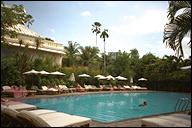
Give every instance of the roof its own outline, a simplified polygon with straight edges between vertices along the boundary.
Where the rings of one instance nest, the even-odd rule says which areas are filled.
[[[18,33],[31,36],[35,37],[39,37],[43,38],[43,37],[32,30],[31,30],[25,26],[21,24],[18,24],[13,27],[15,28],[10,28],[8,29],[13,30],[17,32]]]

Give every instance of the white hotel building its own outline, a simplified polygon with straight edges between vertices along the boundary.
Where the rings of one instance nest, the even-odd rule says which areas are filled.
[[[48,40],[43,37],[39,35],[35,32],[27,28],[26,26],[22,25],[17,25],[14,30],[18,33],[17,37],[15,38],[11,38],[7,36],[5,38],[9,45],[8,47],[1,47],[1,57],[13,55],[12,54],[19,49],[23,50],[24,49],[25,49],[26,44],[28,45],[27,52],[27,54],[31,55],[33,54],[35,58],[48,56],[54,58],[54,63],[61,66],[62,64],[62,60],[64,53],[64,47],[62,44],[54,42],[55,41]],[[37,39],[41,41],[42,42],[38,49],[36,51],[36,41]],[[23,44],[20,45],[20,40],[22,40]],[[35,52],[35,56],[34,54]]]

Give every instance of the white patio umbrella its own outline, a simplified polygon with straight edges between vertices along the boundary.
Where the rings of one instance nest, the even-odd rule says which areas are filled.
[[[140,79],[137,80],[139,81],[146,81],[148,80],[144,78],[140,78]]]
[[[110,75],[106,76],[106,79],[109,80],[115,80],[115,77],[114,77]]]
[[[82,74],[77,76],[81,77],[90,77],[90,75],[86,74]]]
[[[22,74],[27,75],[33,75],[40,74],[40,72],[33,69],[30,71],[25,72]],[[35,76],[30,76],[30,77],[32,81],[31,82],[33,87],[34,82],[34,78],[33,77]]]
[[[33,69],[30,71],[25,72],[22,74],[39,74],[40,72]]]
[[[108,79],[105,77],[105,76],[96,77],[100,80]]]
[[[114,77],[118,80],[127,80],[127,78],[120,76]]]
[[[75,80],[75,78],[74,73],[72,73],[69,78],[69,80],[74,82]]]
[[[47,75],[50,74],[50,73],[43,70],[39,72],[39,73],[43,75]]]
[[[133,78],[131,76],[130,83],[133,83]]]
[[[191,69],[191,66],[183,66],[185,67],[181,67],[179,68],[184,70],[187,69]]]
[[[97,75],[93,77],[97,78],[104,77],[106,76],[100,75]]]
[[[56,75],[65,75],[65,74],[57,71],[56,72],[52,72],[49,74]]]
[[[78,77],[82,77],[87,78],[91,76],[87,74],[80,74],[82,75],[78,75]],[[85,80],[87,79],[83,80],[83,84],[85,84],[87,80]]]

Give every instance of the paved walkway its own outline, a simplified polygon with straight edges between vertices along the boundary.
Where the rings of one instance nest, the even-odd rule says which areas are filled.
[[[176,114],[164,115],[150,118],[142,119],[142,124],[147,127],[151,127],[149,126],[156,127],[191,127],[191,115],[189,115],[186,113],[174,113]]]
[[[91,123],[90,127],[191,127],[191,115],[186,114],[189,112],[179,112],[177,113],[167,114],[155,116],[148,117],[135,119],[131,119],[125,120],[109,123],[100,122],[94,121]]]

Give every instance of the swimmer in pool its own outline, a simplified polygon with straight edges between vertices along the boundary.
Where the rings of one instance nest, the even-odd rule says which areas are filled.
[[[141,107],[142,106],[146,106],[147,104],[146,100],[145,102],[144,100],[143,104],[138,105]]]

